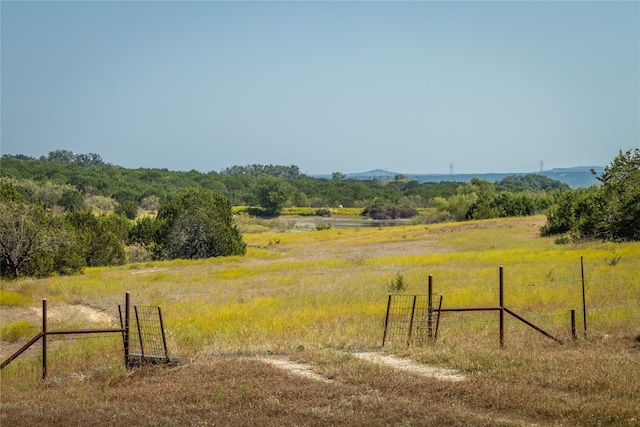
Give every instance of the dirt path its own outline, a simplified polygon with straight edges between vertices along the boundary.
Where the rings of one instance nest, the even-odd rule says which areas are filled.
[[[116,319],[108,313],[90,306],[81,304],[66,304],[57,302],[47,307],[47,318],[50,328],[55,328],[56,323],[64,322],[68,324],[79,325],[90,328],[93,326],[115,326]],[[8,307],[0,306],[0,320],[5,327],[16,321],[25,321],[34,327],[28,329],[29,336],[24,336],[15,342],[8,342],[0,340],[0,360],[8,357],[23,346],[27,341],[37,334],[41,330],[42,320],[42,307]]]
[[[351,353],[354,357],[374,363],[384,365],[395,369],[445,381],[462,381],[466,378],[459,372],[454,370],[435,367],[418,363],[410,360],[373,352],[361,352],[359,353]],[[318,381],[327,382],[331,382],[331,380],[315,372],[312,365],[292,361],[287,357],[258,357],[259,361],[270,364],[293,374]]]
[[[281,357],[258,357],[257,360],[277,367],[298,376],[311,379],[322,382],[331,382],[331,380],[315,372],[312,365],[294,362],[287,358]]]
[[[459,371],[426,365],[406,359],[400,358],[394,356],[371,352],[363,352],[359,353],[353,353],[353,356],[374,363],[381,364],[403,371],[413,373],[446,381],[462,381],[466,378]]]

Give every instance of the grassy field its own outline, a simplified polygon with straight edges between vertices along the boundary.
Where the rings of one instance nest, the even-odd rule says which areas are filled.
[[[523,218],[444,224],[298,231],[290,224],[242,218],[248,250],[245,257],[191,261],[152,262],[113,268],[91,268],[83,276],[3,281],[0,301],[2,360],[39,331],[38,309],[44,297],[48,302],[51,328],[115,326],[118,304],[123,304],[125,292],[130,291],[133,305],[161,305],[171,353],[183,361],[178,367],[123,369],[121,337],[108,335],[52,340],[47,381],[40,381],[40,361],[37,347],[1,371],[0,425],[129,425],[160,426],[207,425],[559,425],[640,426],[640,245],[595,242],[559,245],[538,235],[545,216]],[[504,268],[505,306],[564,342],[563,346],[507,315],[504,348],[499,347],[497,312],[442,313],[437,343],[411,347],[395,342],[381,348],[389,283],[400,273],[408,284],[407,294],[426,294],[429,274],[445,307],[499,305],[499,266]],[[381,351],[432,366],[454,369],[464,374],[465,381],[448,382],[357,359],[352,353]],[[268,354],[307,365],[326,382],[298,376],[257,359]],[[586,339],[583,329],[581,257],[584,263],[587,316]],[[578,341],[571,341],[570,309],[577,310]]]

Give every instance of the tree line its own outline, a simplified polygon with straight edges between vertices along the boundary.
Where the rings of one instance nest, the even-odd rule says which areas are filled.
[[[267,165],[232,166],[220,172],[174,171],[147,168],[129,169],[103,162],[98,154],[75,154],[67,150],[56,150],[38,159],[22,155],[5,155],[0,158],[0,176],[11,180],[28,200],[63,206],[67,210],[84,208],[83,202],[96,211],[111,211],[116,209],[131,218],[135,217],[137,209],[156,210],[160,202],[165,202],[187,188],[204,188],[224,196],[234,206],[259,206],[265,209],[265,214],[277,214],[283,207],[290,206],[324,208],[341,206],[363,208],[377,204],[385,204],[417,208],[436,207],[435,198],[449,199],[462,191],[466,194],[474,192],[477,186],[458,182],[422,183],[399,176],[391,180],[368,180],[346,179],[344,174],[335,172],[332,179],[314,178],[301,173],[297,166]],[[498,183],[490,183],[496,192],[531,193],[550,192],[569,189],[567,185],[540,175],[511,176]],[[537,210],[547,206],[536,206]],[[85,159],[95,159],[91,163]],[[459,187],[467,187],[464,191]]]
[[[145,216],[134,222],[122,214],[112,212],[97,215],[88,209],[64,211],[39,203],[31,203],[9,182],[0,180],[0,276],[15,278],[22,276],[44,277],[53,274],[77,274],[88,266],[123,265],[127,260],[193,258],[205,258],[218,256],[243,255],[246,251],[246,246],[238,229],[233,221],[231,206],[226,198],[204,189],[188,189],[160,206],[155,217]]]
[[[132,260],[212,257],[244,254],[247,248],[234,222],[231,206],[255,206],[250,212],[257,215],[278,215],[285,206],[308,206],[317,208],[320,215],[330,214],[326,207],[360,207],[364,215],[381,219],[418,216],[417,208],[431,208],[418,219],[426,223],[529,215],[547,212],[547,223],[541,230],[542,235],[560,235],[567,239],[640,240],[640,152],[636,149],[618,155],[599,178],[600,184],[586,189],[572,190],[564,184],[539,175],[513,176],[494,183],[475,178],[468,183],[421,183],[398,176],[387,181],[346,179],[343,173],[334,173],[331,179],[308,178],[295,166],[259,165],[235,166],[218,173],[176,172],[165,169],[127,169],[106,163],[97,154],[77,155],[65,150],[58,150],[38,159],[25,156],[1,156],[0,165],[0,275],[10,277],[79,273],[87,266],[118,265]]]

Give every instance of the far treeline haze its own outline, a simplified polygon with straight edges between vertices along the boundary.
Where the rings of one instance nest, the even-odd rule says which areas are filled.
[[[405,219],[417,224],[523,216],[546,214],[547,222],[540,230],[542,235],[556,235],[558,243],[589,239],[620,241],[640,240],[640,149],[619,153],[611,164],[599,170],[570,169],[557,174],[557,178],[589,173],[596,184],[577,188],[543,174],[465,176],[465,180],[453,181],[442,176],[439,182],[421,181],[412,176],[381,171],[358,175],[335,172],[329,177],[313,177],[302,174],[297,166],[259,165],[234,166],[218,172],[172,171],[165,169],[128,169],[104,162],[99,154],[75,154],[67,150],[54,151],[38,159],[21,155],[4,155],[0,160],[0,273],[9,277],[80,273],[86,266],[118,265],[155,259],[186,259],[245,254],[244,227],[252,218],[274,218],[282,214],[328,217],[335,215],[357,215],[379,220]]]

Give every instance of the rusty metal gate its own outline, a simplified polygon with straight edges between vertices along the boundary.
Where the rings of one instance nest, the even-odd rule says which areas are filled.
[[[385,326],[382,346],[389,342],[396,343],[400,343],[404,345],[423,345],[432,335],[433,315],[434,313],[431,307],[431,299],[430,295],[389,295],[385,322]]]
[[[125,357],[128,366],[135,366],[144,363],[177,363],[177,358],[169,356],[168,351],[161,309],[159,306],[133,306],[133,312],[131,318],[129,327],[128,348],[128,353]],[[121,325],[124,328],[123,322],[124,314],[121,307],[119,306]]]

